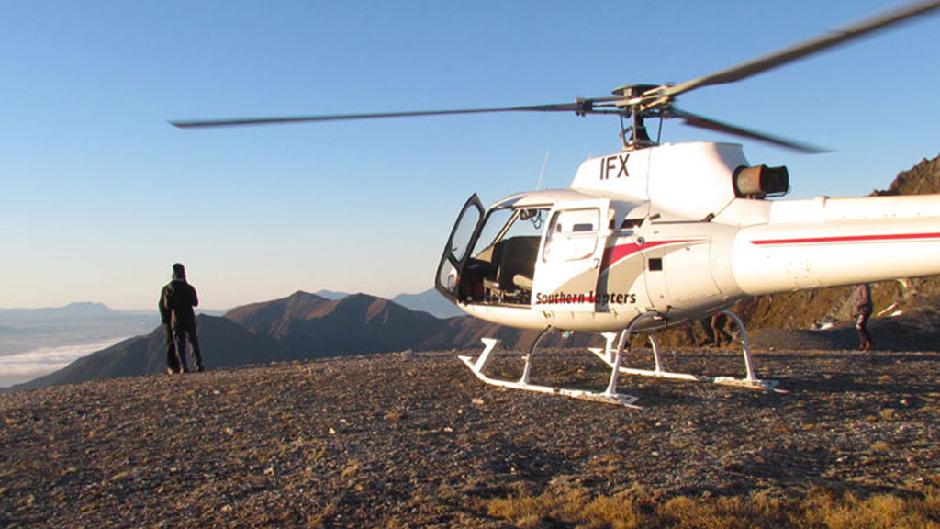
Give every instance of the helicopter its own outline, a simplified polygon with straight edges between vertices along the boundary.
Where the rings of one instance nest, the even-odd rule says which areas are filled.
[[[180,129],[509,112],[573,112],[576,116],[607,115],[620,118],[620,151],[582,162],[569,188],[522,192],[502,198],[486,208],[475,194],[466,201],[450,233],[434,278],[435,288],[461,310],[476,318],[513,327],[542,331],[529,348],[519,380],[503,380],[484,372],[500,341],[483,337],[484,350],[477,356],[459,356],[477,378],[491,385],[635,407],[637,398],[617,390],[621,374],[706,382],[781,392],[776,380],[757,378],[745,326],[730,308],[743,299],[775,293],[940,274],[940,195],[779,200],[790,191],[788,168],[748,163],[741,144],[705,141],[669,143],[650,137],[646,121],[676,119],[691,127],[715,131],[803,153],[823,152],[817,146],[693,114],[674,105],[679,95],[708,86],[737,82],[940,9],[940,0],[912,4],[722,70],[676,84],[633,84],[616,87],[608,97],[577,98],[574,102],[541,105],[353,114],[170,121]],[[744,377],[708,377],[668,370],[654,333],[708,317],[717,312],[725,313],[739,328],[745,371]],[[531,373],[540,342],[551,332],[599,332],[606,345],[589,349],[610,367],[609,382],[603,392],[532,384]],[[652,345],[653,369],[624,367],[624,351],[633,335],[645,335]]]

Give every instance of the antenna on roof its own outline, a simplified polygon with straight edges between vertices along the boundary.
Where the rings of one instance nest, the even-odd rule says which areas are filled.
[[[544,156],[543,163],[540,171],[538,183],[537,182],[536,190],[541,190],[543,184],[543,180],[545,169],[546,169],[550,154],[550,150],[547,150]]]

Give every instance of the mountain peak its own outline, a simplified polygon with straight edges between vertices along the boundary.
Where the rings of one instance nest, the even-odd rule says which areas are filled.
[[[111,309],[102,303],[89,301],[83,301],[81,302],[73,302],[61,307],[61,310],[78,311],[110,311]]]
[[[327,289],[321,289],[313,293],[322,298],[332,300],[340,299],[349,296],[350,294],[346,292],[329,290]]]
[[[426,312],[440,319],[445,319],[464,315],[464,313],[458,309],[439,292],[433,287],[429,289],[415,294],[400,294],[390,300],[410,310],[418,310]]]
[[[312,293],[301,290],[298,290],[286,298],[291,300],[302,299],[329,299],[316,293]]]
[[[346,298],[354,299],[367,300],[374,300],[385,299],[362,292],[357,292],[359,293],[351,294],[347,295]]]

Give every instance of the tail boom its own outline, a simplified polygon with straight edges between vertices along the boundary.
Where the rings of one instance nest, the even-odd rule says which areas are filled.
[[[803,289],[846,285],[905,277],[940,275],[940,194],[912,197],[873,197],[853,199],[820,199],[773,204],[770,223],[743,228],[735,239],[733,247],[733,272],[735,280],[745,293],[752,296]]]

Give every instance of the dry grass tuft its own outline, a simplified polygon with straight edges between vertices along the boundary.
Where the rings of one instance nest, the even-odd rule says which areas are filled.
[[[486,510],[490,515],[509,520],[519,527],[526,528],[538,527],[542,522],[556,521],[566,523],[571,523],[576,521],[571,515],[585,509],[589,501],[587,490],[568,486],[550,489],[536,496],[524,493],[519,493],[504,499],[496,498],[485,502]]]
[[[891,408],[887,408],[880,411],[879,414],[880,418],[884,421],[893,421],[898,419],[899,415],[897,411]]]
[[[612,497],[599,497],[594,499],[586,505],[582,512],[586,527],[610,527],[614,529],[629,529],[646,527],[650,521],[644,510],[644,498],[634,498],[629,495],[621,495]]]
[[[355,477],[359,474],[362,469],[362,465],[360,461],[356,459],[350,459],[345,466],[341,472],[341,478],[347,479]]]
[[[571,526],[583,529],[629,529],[652,528],[699,529],[742,529],[756,527],[811,529],[940,529],[940,488],[930,487],[921,494],[904,497],[887,494],[880,494],[861,499],[850,493],[841,494],[827,490],[814,490],[801,500],[781,500],[759,493],[740,496],[693,499],[682,495],[667,499],[638,488],[611,496],[591,497],[585,489],[567,486],[552,487],[538,495],[517,493],[509,497],[486,500],[483,504],[488,514],[508,521],[521,528]]]
[[[385,414],[385,419],[392,422],[402,420],[407,415],[403,411],[395,410],[390,410]]]
[[[773,499],[761,494],[753,494],[748,496],[707,498],[696,501],[685,497],[673,498],[656,507],[656,518],[660,525],[677,528],[724,529],[740,529],[756,527],[786,527],[789,522],[789,517],[783,503],[779,500]]]
[[[905,498],[888,494],[877,494],[861,500],[850,492],[840,496],[828,491],[818,491],[808,497],[803,503],[804,527],[824,527],[828,529],[936,529],[940,528],[940,503],[937,489],[931,488],[926,491],[923,497]]]

